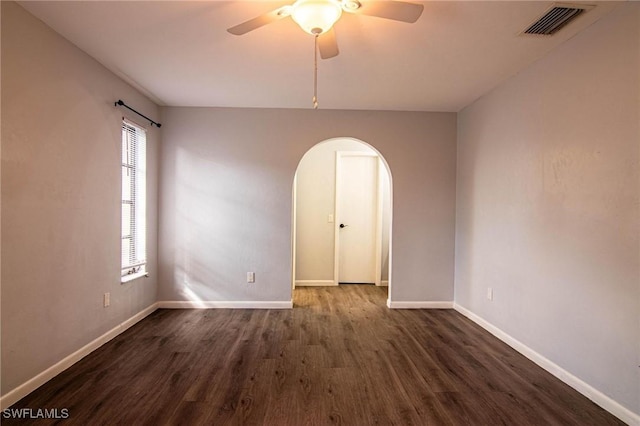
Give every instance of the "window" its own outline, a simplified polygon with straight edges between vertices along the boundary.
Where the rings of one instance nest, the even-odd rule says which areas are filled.
[[[125,282],[138,277],[146,275],[146,131],[132,123],[124,120],[122,126],[122,170],[121,259],[121,281]]]

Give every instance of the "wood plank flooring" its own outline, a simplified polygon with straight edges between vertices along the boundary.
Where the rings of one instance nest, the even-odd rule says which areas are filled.
[[[385,306],[387,289],[363,284],[334,287],[311,287],[295,289],[293,310],[159,310],[18,402],[12,408],[68,408],[69,418],[59,423],[78,425],[492,425],[617,425],[621,422],[453,310],[390,310]],[[2,424],[54,424],[50,420],[19,421],[2,418]]]

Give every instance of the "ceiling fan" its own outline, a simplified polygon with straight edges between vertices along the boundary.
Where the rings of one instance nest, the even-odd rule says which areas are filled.
[[[357,0],[297,0],[293,4],[284,6],[227,29],[230,34],[241,35],[289,16],[306,32],[315,36],[321,58],[326,59],[337,56],[339,52],[333,27],[334,23],[339,20],[343,12],[372,16],[410,23],[414,23],[421,16],[424,6],[420,4],[410,3],[402,1],[366,1],[362,3]]]
[[[363,3],[357,0],[297,0],[292,4],[286,5],[230,28],[226,30],[233,35],[241,35],[289,16],[306,32],[315,36],[314,57],[314,92],[312,100],[314,109],[318,109],[317,86],[317,71],[318,67],[317,52],[324,59],[335,57],[339,52],[333,26],[340,18],[343,12],[373,16],[410,23],[414,23],[421,16],[424,6],[420,4],[410,3],[402,1],[367,1]]]

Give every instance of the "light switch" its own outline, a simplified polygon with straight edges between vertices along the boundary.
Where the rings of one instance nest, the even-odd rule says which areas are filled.
[[[334,221],[334,216],[333,214],[329,214],[328,217],[328,223],[333,223]]]

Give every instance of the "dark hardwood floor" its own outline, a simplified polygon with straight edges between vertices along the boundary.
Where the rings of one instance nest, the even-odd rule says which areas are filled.
[[[363,285],[295,289],[293,310],[159,310],[11,407],[68,409],[69,418],[60,423],[83,425],[224,425],[228,424],[283,425],[538,425],[609,425],[624,424],[453,310],[390,310],[385,306],[387,289]],[[29,424],[2,418],[3,424]],[[51,424],[50,420],[34,420],[31,424]]]

